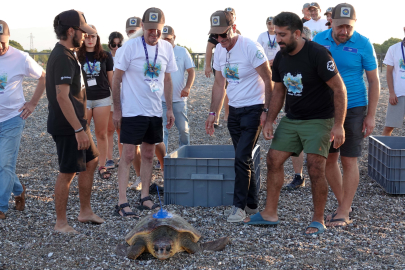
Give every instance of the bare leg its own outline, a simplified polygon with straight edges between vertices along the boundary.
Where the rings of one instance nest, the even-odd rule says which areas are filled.
[[[118,139],[117,141],[118,145],[119,155],[121,158],[123,151],[123,144],[120,143],[120,129],[118,129],[116,130]]]
[[[141,179],[142,183],[141,198],[145,198],[145,197],[149,196],[149,189],[151,181],[152,176],[153,160],[155,148],[155,144],[150,144],[143,142],[141,148],[141,156],[142,160],[141,165]],[[145,206],[152,208],[153,204],[153,202],[151,201],[147,201],[142,204]]]
[[[338,202],[338,205],[340,205],[342,201],[343,197],[343,187],[342,176],[338,162],[339,154],[338,152],[336,153],[330,153],[327,158],[325,172],[326,178]]]
[[[135,149],[135,145],[128,144],[124,144],[123,147],[123,152],[121,156],[120,164],[118,168],[118,179],[119,197],[118,204],[120,205],[128,202],[126,194],[129,178],[129,172],[130,166],[132,162],[134,159]],[[124,207],[124,211],[129,212],[133,211],[128,207]]]
[[[136,174],[136,176],[140,177],[141,158],[140,146],[138,145],[136,145],[135,148],[135,154],[133,162],[133,164]]]
[[[93,109],[93,119],[95,127],[95,133],[97,140],[97,147],[100,153],[99,160],[100,166],[105,166],[107,154],[108,146],[107,133],[108,123],[108,119],[110,112],[110,110],[111,106],[105,106],[101,107],[98,107]]]
[[[165,145],[162,141],[160,144],[156,145],[155,149],[155,153],[161,165],[161,169],[163,173],[164,167],[164,157],[166,154],[166,150]]]
[[[93,184],[94,173],[98,163],[98,157],[86,163],[86,171],[80,172],[78,180],[79,191],[80,207],[80,212],[78,218],[79,222],[90,222],[100,224],[106,221],[93,213],[90,203],[91,196],[91,192]]]
[[[314,214],[312,220],[324,224],[324,211],[326,203],[328,190],[327,181],[326,182],[325,172],[326,158],[322,156],[315,154],[307,154],[308,164],[308,171],[310,178],[311,182],[311,186],[314,208]],[[319,230],[316,228],[308,228],[305,234],[309,234],[317,232]]]
[[[359,182],[359,171],[357,161],[357,157],[345,157],[341,156],[341,160],[343,169],[343,180],[342,191],[343,195],[336,212],[337,213],[334,219],[349,219],[349,213],[351,209],[351,205],[357,189]],[[328,226],[342,226],[346,224],[343,222],[333,222],[328,224]]]
[[[113,160],[113,154],[114,142],[113,137],[115,130],[115,129],[112,118],[112,112],[110,112],[108,124],[107,133],[107,137],[108,144],[107,142],[108,147],[107,154],[107,159],[109,160]]]
[[[291,158],[295,174],[299,174],[302,175],[303,168],[304,152],[302,151],[300,155],[298,157],[294,157],[292,156]]]
[[[392,133],[394,129],[394,127],[384,127],[384,129],[382,135],[385,136],[391,136]]]
[[[68,199],[70,184],[76,173],[59,173],[56,181],[55,188],[55,202],[56,218],[56,222],[54,230],[64,233],[79,233],[68,225],[66,214],[67,203]]]
[[[293,154],[290,152],[286,152],[270,149],[267,155],[267,191],[266,204],[265,208],[261,213],[262,218],[268,221],[277,221],[278,217],[277,210],[280,193],[282,187],[284,182],[284,162]],[[249,222],[251,218],[247,217],[244,221]]]

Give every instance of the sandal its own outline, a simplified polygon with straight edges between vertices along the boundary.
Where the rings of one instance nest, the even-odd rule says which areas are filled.
[[[139,203],[140,201],[140,206],[137,207],[138,209],[142,211],[145,210],[151,210],[155,209],[159,207],[159,204],[155,204],[151,207],[153,208],[147,207],[149,206],[145,206],[142,204],[146,201],[151,201],[153,202],[150,196],[148,196],[144,198],[140,198]]]
[[[130,207],[129,203],[123,203],[125,204],[117,205],[116,204],[115,209],[113,213],[113,216],[121,216],[126,217],[130,216],[131,217],[138,218],[140,217],[135,214],[137,213],[131,212],[127,212],[123,209],[126,207]],[[122,214],[122,215],[119,214],[120,210]]]
[[[101,179],[109,179],[111,175],[111,174],[107,169],[105,166],[100,166],[98,169],[98,173]],[[102,172],[100,171],[105,170]],[[107,177],[104,176],[108,175],[107,176]]]

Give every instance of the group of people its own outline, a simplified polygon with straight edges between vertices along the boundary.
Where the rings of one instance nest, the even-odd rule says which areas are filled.
[[[215,76],[210,109],[205,126],[207,133],[212,135],[219,124],[219,115],[223,104],[228,107],[225,111],[227,125],[235,150],[235,184],[233,206],[227,213],[227,222],[243,222],[249,225],[275,225],[279,223],[277,212],[278,201],[284,180],[284,163],[291,155],[296,176],[289,186],[293,189],[303,186],[302,167],[304,151],[307,156],[307,165],[313,195],[314,211],[312,221],[305,231],[307,235],[324,233],[326,226],[345,226],[351,222],[352,204],[359,181],[358,159],[361,155],[363,139],[373,132],[380,87],[374,50],[369,40],[355,31],[356,13],[352,5],[345,3],[326,10],[327,20],[321,20],[320,8],[317,3],[308,3],[303,6],[304,19],[288,11],[266,18],[267,31],[260,35],[257,42],[241,35],[235,25],[236,15],[232,7],[211,14],[205,73],[208,78],[212,70]],[[187,99],[195,77],[194,64],[186,49],[175,45],[176,36],[173,27],[166,25],[164,13],[158,8],[148,8],[142,17],[131,17],[126,21],[127,42],[119,32],[111,33],[108,43],[111,53],[102,49],[96,27],[87,23],[82,12],[71,10],[58,14],[54,21],[54,30],[59,41],[55,46],[49,58],[46,72],[27,54],[9,46],[10,31],[6,22],[0,20],[0,145],[3,151],[0,160],[0,219],[6,218],[9,197],[14,194],[17,210],[25,210],[25,186],[20,183],[15,172],[18,150],[25,119],[31,114],[46,88],[49,111],[47,129],[55,142],[59,164],[59,173],[55,187],[56,230],[62,232],[75,232],[65,217],[70,183],[78,172],[80,211],[78,218],[80,222],[101,223],[105,222],[91,210],[90,200],[94,173],[97,167],[101,178],[110,177],[109,168],[116,167],[112,158],[112,139],[115,131],[119,134],[120,157],[118,171],[119,197],[113,215],[135,217],[126,195],[129,178],[129,166],[133,164],[137,175],[136,182],[130,187],[141,190],[138,210],[151,210],[159,207],[148,194],[160,187],[151,186],[154,153],[163,167],[163,158],[168,148],[168,130],[175,124],[179,131],[179,145],[190,144],[187,114]],[[391,47],[385,59],[390,96],[385,133],[390,136],[393,128],[401,126],[405,111],[405,101],[401,99],[405,88],[404,42]],[[266,140],[273,140],[267,156],[267,196],[265,208],[259,213],[258,188],[256,184],[252,153],[261,132]],[[22,87],[23,76],[35,77],[39,82],[30,102],[25,102]],[[338,208],[324,220],[324,210],[327,198],[328,182],[338,201]],[[272,126],[285,103],[285,114],[274,132]],[[92,117],[94,121],[97,148],[93,141],[89,126]],[[343,177],[338,164],[339,152],[341,157]],[[368,83],[367,89],[363,76],[365,71]]]

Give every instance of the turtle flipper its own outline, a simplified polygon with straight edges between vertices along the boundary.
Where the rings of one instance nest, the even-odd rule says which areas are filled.
[[[146,247],[144,243],[135,243],[134,245],[130,246],[127,248],[127,252],[126,254],[127,258],[135,260],[138,257],[146,250]]]
[[[116,255],[119,256],[125,257],[127,254],[127,248],[130,246],[125,242],[122,244],[118,244],[116,247]]]
[[[202,251],[200,244],[198,243],[193,242],[190,238],[186,237],[183,239],[181,239],[181,245],[182,249],[187,252],[192,254],[197,253]]]
[[[220,251],[224,250],[226,246],[230,241],[229,237],[222,237],[224,238],[217,239],[217,240],[204,243],[201,244],[201,249],[204,250],[216,251]]]

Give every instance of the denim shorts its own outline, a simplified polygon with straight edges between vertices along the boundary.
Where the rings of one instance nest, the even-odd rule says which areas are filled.
[[[98,107],[110,106],[111,104],[111,98],[109,95],[109,97],[97,100],[87,100],[87,109],[92,109]]]

